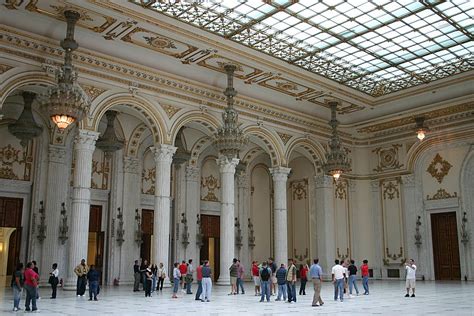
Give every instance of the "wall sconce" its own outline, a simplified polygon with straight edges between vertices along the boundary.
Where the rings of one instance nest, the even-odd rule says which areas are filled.
[[[248,227],[249,231],[248,240],[248,244],[249,248],[253,249],[255,246],[255,241],[254,230],[253,225],[250,218],[248,218]]]
[[[40,243],[42,243],[46,237],[46,231],[47,227],[45,223],[45,211],[43,201],[40,201],[40,207],[38,212],[40,216],[40,223],[38,226],[38,233],[37,238]]]
[[[467,230],[467,223],[468,221],[466,212],[464,212],[463,215],[461,222],[461,242],[466,246],[469,241],[469,234]]]
[[[59,237],[61,244],[65,245],[64,244],[68,238],[67,234],[68,234],[67,216],[65,207],[65,203],[64,202],[61,204],[61,208],[60,215],[61,217],[60,222],[59,233]]]
[[[135,217],[136,227],[137,227],[135,240],[139,247],[143,242],[142,238],[143,234],[141,226],[141,218],[139,213],[139,209],[137,209],[135,210],[136,214]]]
[[[415,240],[415,244],[418,248],[419,247],[422,245],[422,237],[420,232],[421,220],[420,221],[421,217],[419,215],[417,218],[416,225]]]
[[[202,231],[200,215],[198,213],[197,216],[197,223],[196,221],[197,229],[196,240],[196,244],[200,249],[203,245],[203,236],[204,238]]]
[[[124,241],[124,234],[125,232],[123,227],[124,223],[123,216],[123,212],[122,212],[120,207],[116,210],[118,210],[117,218],[118,224],[117,232],[117,236],[116,240],[119,246],[120,247],[121,247]]]
[[[235,217],[234,224],[234,225],[236,228],[235,242],[235,246],[240,250],[243,244],[242,239],[243,239],[242,235],[242,231],[240,225],[240,223],[237,217]]]
[[[181,213],[181,223],[183,224],[182,241],[181,241],[184,247],[186,248],[189,243],[189,236],[187,220],[185,213]]]

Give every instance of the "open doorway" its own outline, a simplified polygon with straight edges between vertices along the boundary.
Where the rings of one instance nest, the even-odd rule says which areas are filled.
[[[0,277],[5,277],[11,275],[15,269],[16,265],[20,262],[20,253],[22,226],[21,228],[22,215],[23,199],[19,198],[0,197]]]
[[[219,277],[220,269],[219,271],[220,263],[220,217],[211,215],[201,215],[201,226],[203,234],[203,245],[200,251],[200,256],[201,260],[209,260],[210,266],[212,270],[213,281],[217,281]]]
[[[153,233],[154,217],[154,210],[150,209],[142,209],[142,223],[141,221],[142,229],[142,243],[140,249],[140,256],[143,260],[145,259],[153,263],[158,265],[158,262],[152,262],[153,255],[152,248]]]
[[[102,228],[102,206],[98,205],[90,205],[89,231],[88,244],[88,248],[87,265],[94,265],[96,270],[100,273],[100,284],[102,284],[103,272],[103,265],[104,257],[103,259],[104,249],[104,239],[105,235],[101,228]]]

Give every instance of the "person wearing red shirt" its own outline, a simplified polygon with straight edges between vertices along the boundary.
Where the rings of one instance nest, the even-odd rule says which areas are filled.
[[[184,259],[181,264],[179,266],[179,268],[178,268],[181,274],[180,283],[183,290],[184,293],[185,285],[185,276],[187,272],[187,265]]]
[[[305,290],[306,285],[307,281],[307,274],[309,270],[309,268],[307,264],[303,264],[301,267],[300,272],[301,285],[300,286],[299,295],[306,295]]]
[[[36,299],[36,289],[38,284],[39,276],[33,269],[33,263],[29,262],[28,261],[24,274],[25,278],[24,283],[24,287],[26,290],[26,294],[25,311],[30,311],[30,300],[32,307],[31,311],[35,311],[37,310]]]
[[[364,289],[364,295],[369,295],[369,287],[368,283],[369,277],[369,273],[368,260],[364,259],[366,260],[363,260],[363,265],[360,267],[361,271],[362,278],[362,282]]]
[[[259,269],[257,261],[253,261],[252,264],[251,273],[252,271],[252,277],[254,282],[255,288],[255,296],[260,296],[260,284]]]
[[[196,269],[196,275],[197,279],[198,287],[195,297],[195,300],[201,300],[200,296],[201,296],[203,288],[202,287],[202,278],[203,278],[202,274],[203,262],[201,262],[201,266],[200,264]]]

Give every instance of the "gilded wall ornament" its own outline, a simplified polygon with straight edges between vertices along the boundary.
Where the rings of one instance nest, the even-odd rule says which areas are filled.
[[[165,111],[168,118],[170,119],[181,109],[178,107],[174,107],[176,106],[161,104],[163,105],[161,105],[164,110]]]
[[[5,146],[0,148],[0,178],[13,180],[17,180],[30,181],[30,175],[33,159],[28,149],[30,147],[25,147],[25,150],[17,149],[13,146],[10,143]]]
[[[204,201],[212,201],[217,202],[219,201],[214,191],[218,190],[220,187],[219,180],[211,174],[207,177],[205,177],[201,178],[201,187],[203,188],[207,188],[207,195],[201,199]]]
[[[108,188],[109,177],[110,169],[110,160],[104,156],[101,161],[92,160],[92,166],[91,187],[92,189],[96,189],[107,190]],[[100,185],[96,183],[94,178],[95,178],[100,181]]]
[[[292,135],[286,134],[281,132],[277,132],[278,135],[284,144],[286,145],[288,142],[292,137]]]
[[[0,64],[0,74],[2,74],[9,70],[13,68],[14,67],[4,64]]]
[[[80,85],[89,98],[91,102],[97,98],[98,96],[106,91],[105,89],[101,89],[93,86],[85,85]]]
[[[426,198],[428,200],[438,200],[452,198],[457,197],[457,192],[452,193],[454,194],[449,193],[444,189],[440,188],[431,198],[428,194]]]
[[[399,161],[399,149],[403,146],[400,144],[392,144],[392,146],[388,148],[379,147],[371,151],[377,154],[378,165],[372,171],[381,172],[387,170],[399,169],[404,166]]]
[[[154,166],[153,168],[147,169],[143,169],[142,172],[142,193],[144,194],[148,194],[153,195],[155,192],[155,190],[156,168]]]
[[[147,42],[148,44],[154,47],[164,49],[168,48],[175,49],[177,48],[174,43],[173,41],[168,38],[160,37],[161,36],[149,37],[145,36],[143,37]]]
[[[307,188],[308,182],[307,178],[302,180],[293,181],[291,182],[292,194],[292,199],[295,200],[300,200],[307,199]]]
[[[385,252],[386,258],[383,259],[384,264],[387,265],[391,262],[389,260],[395,261],[401,258],[403,264],[404,261],[403,256],[403,247],[400,247],[399,252],[398,254],[395,253],[391,254],[389,248],[387,247]]]
[[[441,183],[443,179],[448,173],[450,169],[452,166],[449,162],[442,158],[438,152],[428,167],[426,171],[434,178],[436,178],[439,183]]]
[[[335,181],[335,198],[338,199],[344,200],[347,199],[347,185],[346,181],[339,180],[341,181]]]
[[[383,182],[383,198],[386,199],[392,200],[395,198],[399,198],[400,196],[398,185],[398,183],[394,181]]]

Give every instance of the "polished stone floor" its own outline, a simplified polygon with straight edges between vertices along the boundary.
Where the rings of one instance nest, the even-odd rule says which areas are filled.
[[[246,283],[247,291],[246,295],[228,296],[228,288],[217,286],[213,288],[213,294],[211,303],[204,303],[194,300],[194,296],[180,293],[178,299],[171,299],[170,288],[165,289],[162,294],[157,294],[150,298],[145,298],[143,292],[134,293],[125,286],[102,288],[98,302],[89,302],[86,297],[76,297],[74,292],[69,292],[58,290],[58,298],[54,300],[49,300],[50,288],[41,288],[40,293],[43,298],[38,303],[39,313],[43,315],[100,315],[104,314],[117,315],[195,315],[297,315],[319,314],[338,315],[342,314],[361,315],[377,314],[390,315],[474,315],[474,282],[417,282],[417,296],[413,298],[404,298],[404,282],[394,281],[375,281],[370,284],[371,294],[367,296],[360,295],[341,302],[333,300],[332,287],[328,282],[323,285],[322,297],[325,302],[324,307],[311,307],[311,301],[313,293],[312,288],[308,289],[306,296],[297,296],[298,303],[275,302],[273,297],[270,303],[259,303],[259,297],[254,297],[252,284]],[[12,294],[10,288],[0,288],[0,315],[17,314],[23,314],[23,312],[12,313]],[[24,309],[24,295],[20,304]]]

